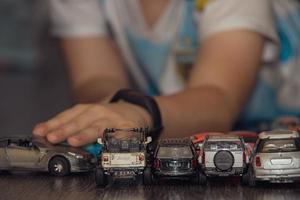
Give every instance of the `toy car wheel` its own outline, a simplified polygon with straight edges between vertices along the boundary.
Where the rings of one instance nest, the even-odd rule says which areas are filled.
[[[198,175],[198,184],[201,185],[207,185],[207,177],[203,172],[199,172]]]
[[[253,170],[253,169],[251,166],[248,171],[248,173],[249,179],[247,180],[249,180],[248,183],[250,187],[255,187],[256,185],[256,181],[255,176]]]
[[[241,184],[244,185],[248,185],[249,183],[249,173],[247,172],[248,173],[244,173],[241,178]]]
[[[145,168],[143,175],[143,181],[144,185],[151,185],[153,182],[153,176],[152,171],[150,167],[146,167],[148,168]]]
[[[60,156],[55,156],[57,157],[54,157],[50,160],[48,165],[48,169],[51,174],[55,176],[65,176],[70,174],[70,165],[69,161],[65,158]]]
[[[104,170],[101,168],[96,168],[95,173],[95,177],[96,185],[101,187],[105,187],[108,183],[108,178],[106,174],[105,176]]]

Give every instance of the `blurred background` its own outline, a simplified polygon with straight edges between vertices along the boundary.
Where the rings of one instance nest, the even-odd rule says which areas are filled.
[[[68,88],[68,78],[65,71],[61,54],[58,48],[58,42],[49,35],[49,23],[47,7],[45,1],[37,0],[28,0],[24,1],[18,0],[1,0],[0,3],[0,135],[15,135],[30,134],[33,127],[36,123],[51,117],[72,104]]]

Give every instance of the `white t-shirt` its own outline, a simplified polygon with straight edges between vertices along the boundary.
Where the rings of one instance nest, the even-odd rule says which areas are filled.
[[[218,33],[231,30],[242,29],[257,32],[263,35],[266,40],[262,62],[264,66],[261,73],[261,81],[277,94],[272,97],[265,97],[265,93],[260,91],[260,81],[248,107],[248,118],[254,118],[263,113],[264,118],[271,118],[278,114],[275,108],[270,108],[268,112],[264,111],[264,106],[262,102],[266,99],[274,101],[274,106],[282,108],[288,112],[298,107],[300,114],[300,91],[296,94],[290,90],[291,85],[300,89],[300,83],[295,77],[293,82],[290,76],[294,73],[300,56],[293,56],[289,55],[287,60],[284,60],[284,52],[279,51],[285,41],[279,31],[285,30],[286,25],[285,19],[290,18],[290,14],[299,10],[299,5],[296,0],[211,0],[202,11],[195,9],[194,1],[180,0],[172,0],[163,14],[153,27],[149,28],[146,23],[138,0],[128,0],[124,1],[114,0],[50,0],[50,7],[52,19],[52,31],[54,35],[62,38],[69,37],[106,36],[112,32],[126,62],[128,71],[141,89],[151,94],[169,94],[182,90],[186,82],[182,73],[181,61],[187,58],[178,56],[186,53],[191,56],[206,38]],[[300,44],[300,35],[288,30],[285,35],[291,36],[294,42],[298,39]],[[288,66],[283,68],[277,67],[283,65]],[[294,98],[289,98],[290,94]]]

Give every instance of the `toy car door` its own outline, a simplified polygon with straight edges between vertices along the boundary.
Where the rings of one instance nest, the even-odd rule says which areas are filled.
[[[26,147],[11,143],[11,144],[7,146],[6,150],[9,162],[9,167],[14,168],[36,168],[38,167],[39,155],[39,149],[35,146]]]

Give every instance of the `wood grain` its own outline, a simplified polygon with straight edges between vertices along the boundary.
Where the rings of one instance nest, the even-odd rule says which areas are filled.
[[[0,175],[0,200],[76,200],[92,200],[105,199],[112,200],[116,199],[129,200],[142,200],[163,199],[182,200],[195,199],[200,200],[205,199],[220,200],[218,199],[230,200],[241,199],[250,200],[254,199],[257,200],[280,200],[289,199],[287,200],[299,199],[300,195],[300,184],[261,184],[256,188],[243,187],[239,185],[239,178],[212,179],[207,186],[202,186],[192,185],[185,181],[162,181],[152,186],[145,186],[130,180],[126,180],[116,181],[104,189],[98,188],[95,185],[93,173],[76,174],[66,177],[55,177],[51,176],[47,173],[19,173],[5,173]]]

